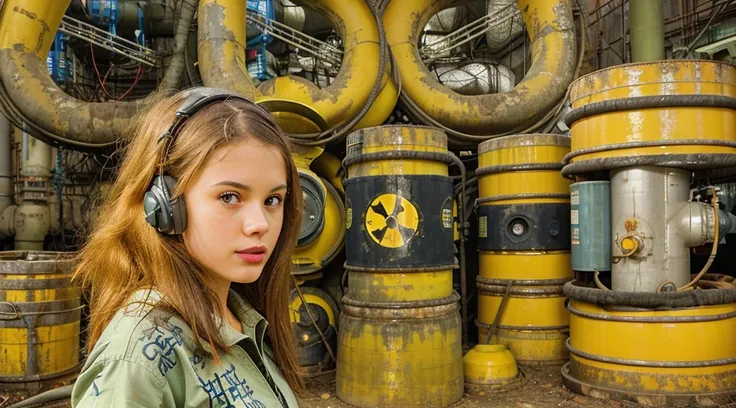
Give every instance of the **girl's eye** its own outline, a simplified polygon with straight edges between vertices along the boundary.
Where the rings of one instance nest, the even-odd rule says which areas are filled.
[[[220,195],[220,200],[224,203],[230,205],[238,203],[239,199],[237,193],[231,192],[227,192]]]
[[[281,197],[277,196],[271,196],[273,197],[269,197],[265,202],[266,205],[269,206],[275,207],[281,204]]]

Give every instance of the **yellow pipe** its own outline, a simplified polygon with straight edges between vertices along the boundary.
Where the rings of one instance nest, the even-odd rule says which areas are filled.
[[[344,57],[340,72],[331,85],[322,89],[303,78],[292,76],[279,77],[262,83],[256,90],[247,73],[245,66],[245,39],[246,3],[239,0],[201,0],[199,6],[199,43],[198,47],[201,75],[205,85],[233,90],[259,101],[270,99],[284,99],[308,105],[325,118],[330,126],[334,126],[347,119],[354,117],[367,102],[378,74],[379,62],[379,40],[377,23],[367,3],[363,0],[305,0],[301,2],[303,6],[312,8],[327,18],[338,29],[344,45]],[[380,111],[387,117],[396,100],[387,96],[382,104],[372,106]]]
[[[518,0],[517,4],[522,13],[531,42],[532,65],[524,78],[512,91],[506,93],[471,96],[461,95],[439,84],[427,70],[419,55],[417,47],[420,32],[432,16],[442,9],[448,7],[455,0],[393,0],[388,6],[384,15],[387,40],[400,71],[403,89],[411,100],[429,116],[449,128],[461,132],[479,135],[515,131],[532,124],[554,107],[563,96],[574,75],[575,57],[575,35],[570,0]]]
[[[62,91],[49,76],[46,64],[46,58],[62,18],[71,0],[60,1],[30,0],[6,0],[0,12],[0,80],[16,108],[40,127],[70,141],[74,144],[96,144],[114,142],[144,102],[86,103],[71,97]]]

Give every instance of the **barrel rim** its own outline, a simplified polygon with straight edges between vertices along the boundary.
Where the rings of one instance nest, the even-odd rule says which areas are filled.
[[[531,133],[529,134],[521,134],[504,136],[488,140],[483,142],[478,145],[478,154],[480,155],[495,151],[511,148],[525,148],[523,147],[533,148],[545,146],[554,147],[571,147],[571,137],[566,135],[545,133]],[[538,141],[542,141],[542,143],[524,144],[521,142],[534,138]]]
[[[663,63],[676,64],[690,64],[694,65],[699,64],[718,66],[729,68],[736,70],[736,66],[730,63],[722,61],[698,59],[689,60],[664,60],[640,62],[635,62],[617,65],[597,70],[579,77],[571,83],[569,87],[570,91],[570,101],[572,102],[573,95],[577,89],[575,89],[578,85],[589,80],[594,77],[606,75],[607,72],[615,70],[623,70],[639,66],[651,66],[662,65]],[[645,82],[628,85],[626,86],[636,86],[650,84]],[[735,81],[732,85],[736,85]],[[724,84],[728,84],[726,81]]]

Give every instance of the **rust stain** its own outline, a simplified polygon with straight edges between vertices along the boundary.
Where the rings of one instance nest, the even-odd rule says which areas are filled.
[[[638,226],[638,223],[636,219],[632,218],[625,220],[624,227],[628,234],[629,233],[637,230]]]

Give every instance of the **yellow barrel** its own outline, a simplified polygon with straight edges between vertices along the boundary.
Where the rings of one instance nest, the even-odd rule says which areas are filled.
[[[438,129],[415,126],[382,126],[362,129],[348,136],[346,157],[344,161],[348,174],[345,184],[347,203],[346,268],[349,274],[349,297],[354,300],[381,302],[396,302],[444,298],[452,294],[452,271],[456,264],[453,252],[453,186],[448,174],[447,136]]]
[[[446,407],[461,400],[464,390],[461,342],[461,327],[456,294],[453,290],[452,271],[457,265],[454,255],[453,182],[448,176],[447,136],[437,129],[414,126],[384,126],[361,129],[348,136],[346,157],[343,163],[347,168],[348,177],[345,183],[347,215],[346,252],[345,268],[348,272],[348,291],[343,300],[343,309],[339,320],[337,382],[337,397],[352,405],[362,407],[403,407],[407,406]]]
[[[567,175],[621,167],[655,165],[665,162],[667,166],[692,169],[705,168],[709,169],[735,166],[736,160],[736,66],[727,63],[714,61],[669,60],[619,65],[591,73],[573,82],[570,88],[570,98],[573,109],[565,118],[572,135],[572,151],[565,161],[570,163],[564,170]]]
[[[458,310],[458,295],[454,294],[448,298],[424,301],[380,304],[343,299],[343,311],[340,315],[337,376],[337,395],[343,401],[356,407],[447,407],[462,399],[464,387],[460,321]]]
[[[561,160],[569,152],[570,138],[560,135],[529,134],[509,136],[490,140],[479,145],[479,166],[476,172],[479,186],[478,219],[479,276],[477,277],[479,342],[484,343],[504,297],[508,298],[491,342],[506,345],[520,364],[563,364],[568,356],[565,347],[569,323],[562,286],[573,277],[570,265],[570,228],[569,181],[560,176]]]
[[[8,388],[33,388],[40,382],[73,373],[79,368],[81,299],[79,289],[71,285],[73,262],[71,253],[53,252],[12,251],[0,253],[0,384]]]
[[[588,395],[606,395],[614,399],[626,399],[650,406],[673,406],[677,403],[689,403],[697,406],[698,402],[709,401],[711,406],[724,406],[732,402],[736,391],[736,289],[701,289],[694,291],[657,294],[602,291],[572,282],[565,285],[565,292],[570,298],[570,336],[568,344],[571,360],[562,370],[564,384],[575,392]]]

